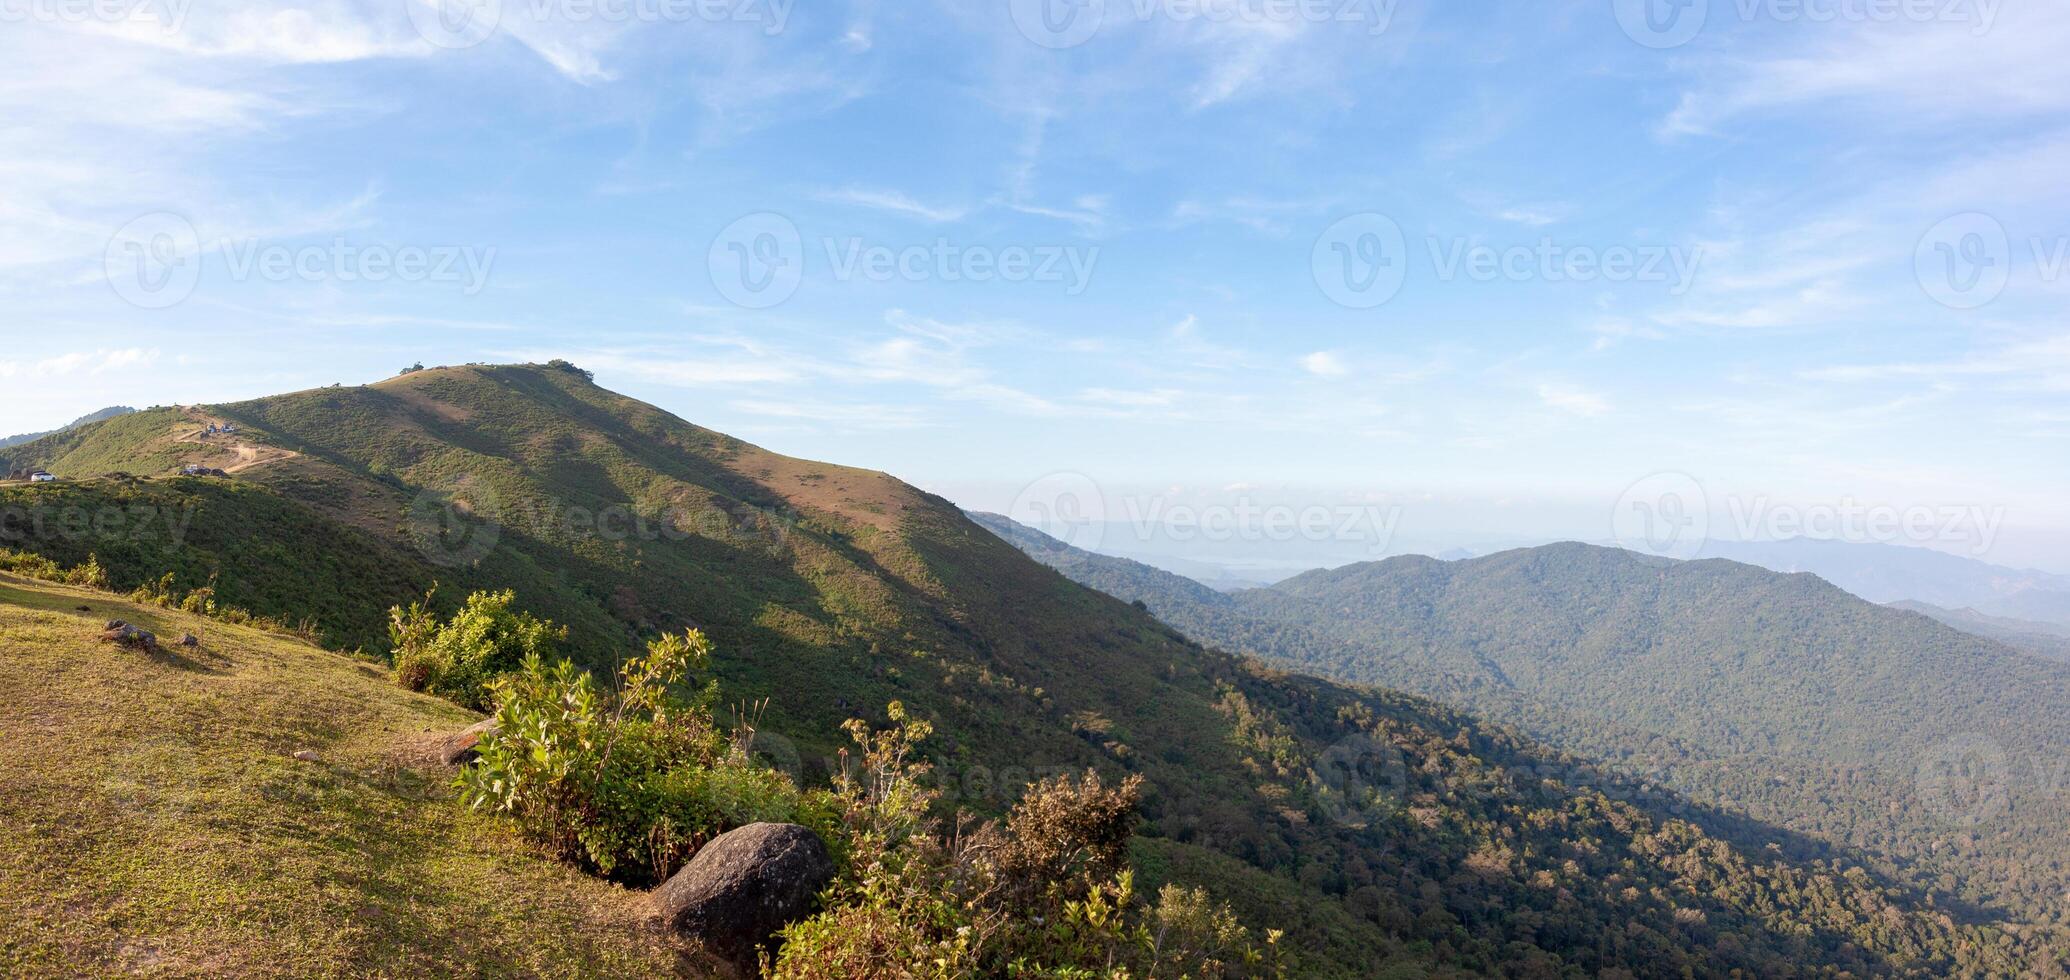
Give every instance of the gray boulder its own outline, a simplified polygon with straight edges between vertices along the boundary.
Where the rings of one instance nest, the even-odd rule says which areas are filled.
[[[653,899],[663,922],[751,977],[756,974],[759,952],[782,927],[812,913],[819,892],[830,883],[836,870],[824,844],[810,829],[792,824],[756,823],[725,833],[704,846],[685,867],[654,892]]]
[[[156,651],[158,647],[156,635],[118,619],[109,621],[99,638],[103,642],[110,642],[133,649],[148,651]]]

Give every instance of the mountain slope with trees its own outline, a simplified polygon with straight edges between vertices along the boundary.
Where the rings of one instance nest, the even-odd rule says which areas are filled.
[[[1193,643],[1143,612],[1039,565],[941,500],[880,473],[785,458],[604,390],[570,364],[426,369],[378,384],[127,417],[23,446],[18,453],[68,480],[0,491],[6,546],[74,564],[92,560],[119,589],[175,577],[174,585],[292,623],[304,619],[332,644],[381,653],[388,600],[439,585],[446,604],[476,589],[512,589],[523,609],[568,627],[568,652],[605,674],[646,638],[696,626],[714,641],[713,667],[730,697],[769,702],[762,729],[788,737],[802,782],[824,781],[842,724],[898,701],[936,728],[927,756],[947,797],[978,812],[998,812],[1034,777],[1090,770],[1144,780],[1138,861],[1149,877],[1205,885],[1257,926],[1287,928],[1301,976],[1445,975],[1985,974],[2055,967],[2050,936],[1978,925],[1837,852],[1812,862],[1719,838],[1694,806],[1420,697],[1291,675]],[[226,478],[172,476],[182,464],[249,449],[261,462]],[[185,440],[199,416],[237,425],[237,446]],[[158,531],[69,520],[109,512],[165,514]]]
[[[1785,575],[1721,560],[1675,562],[1579,544],[1552,545],[1450,563],[1412,556],[1305,574],[1274,586],[1201,599],[1186,579],[1072,548],[1059,560],[1055,542],[1000,517],[985,522],[1080,580],[1144,606],[1198,641],[1345,681],[1386,685],[1444,700],[1614,766],[1636,779],[1657,781],[1718,809],[1804,835],[1785,844],[1802,860],[1843,852],[1870,855],[1878,868],[1962,905],[1995,907],[2002,914],[2056,923],[2070,878],[2070,784],[2063,761],[2070,746],[2070,670],[1900,610],[1872,605],[1808,574]]]

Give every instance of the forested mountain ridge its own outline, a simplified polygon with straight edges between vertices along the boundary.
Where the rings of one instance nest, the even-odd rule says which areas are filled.
[[[1184,579],[1072,548],[1059,558],[1053,541],[1029,553],[1152,611],[1199,641],[1338,679],[1411,690],[1517,726],[1561,748],[1608,761],[1636,778],[1659,780],[1717,808],[1804,833],[1810,842],[1872,856],[1879,867],[1956,901],[1991,905],[2016,918],[2058,921],[2070,870],[2063,760],[2069,741],[2070,670],[1906,612],[1872,605],[1808,574],[1785,575],[1717,559],[1682,563],[1574,543],[1527,549],[1451,563],[1413,556],[1308,573],[1271,587],[1199,600]],[[1004,533],[1023,547],[1040,533],[1014,525]]]
[[[995,809],[1032,775],[1089,768],[1147,779],[1139,861],[1154,878],[1206,884],[1256,924],[1287,929],[1302,976],[1531,975],[1979,975],[2055,967],[2051,938],[1976,925],[1838,854],[1814,863],[1724,841],[1612,773],[1418,697],[1290,675],[1190,642],[1145,614],[1042,567],[941,500],[880,473],[781,457],[597,387],[571,364],[431,369],[367,387],[322,389],[233,404],[143,412],[23,446],[19,454],[68,480],[0,490],[1,544],[74,563],[95,557],[124,589],[172,572],[185,589],[212,583],[219,600],[290,621],[306,617],[334,644],[380,653],[387,607],[440,582],[442,598],[474,588],[515,588],[523,607],[569,625],[571,652],[604,667],[641,637],[694,624],[711,635],[728,696],[771,700],[765,730],[792,737],[804,779],[822,779],[838,725],[898,699],[941,733],[928,750],[946,787],[966,806]],[[242,466],[231,478],[172,476],[185,463]],[[70,522],[69,515],[152,515],[152,525]],[[233,439],[195,436],[215,424],[236,426]]]

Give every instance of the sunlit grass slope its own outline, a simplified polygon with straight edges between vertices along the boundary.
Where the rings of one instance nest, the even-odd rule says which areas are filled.
[[[668,975],[678,955],[641,920],[641,897],[534,856],[500,825],[453,802],[449,774],[427,764],[415,749],[472,719],[444,702],[398,690],[375,667],[278,636],[71,588],[0,576],[0,976],[207,975],[267,976]],[[124,618],[172,639],[191,630],[202,643],[150,655],[95,642],[109,618]]]

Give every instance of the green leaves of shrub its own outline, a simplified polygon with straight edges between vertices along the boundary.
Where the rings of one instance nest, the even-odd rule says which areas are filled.
[[[464,797],[471,806],[501,811],[513,818],[522,833],[560,857],[605,876],[633,882],[663,881],[706,841],[729,829],[758,821],[791,821],[801,812],[801,794],[783,773],[751,766],[711,720],[716,683],[685,700],[672,692],[688,671],[707,667],[711,646],[701,633],[693,631],[652,641],[645,655],[623,665],[616,691],[602,691],[592,676],[564,660],[548,663],[535,652],[527,655],[517,669],[489,686],[500,730],[481,744],[480,758],[459,777]]]
[[[407,608],[391,608],[390,634],[397,680],[403,687],[435,694],[476,710],[487,710],[493,702],[489,689],[498,678],[517,669],[529,658],[550,656],[555,643],[566,639],[566,629],[513,608],[514,591],[473,593],[451,620],[440,626],[430,608],[431,594]]]

